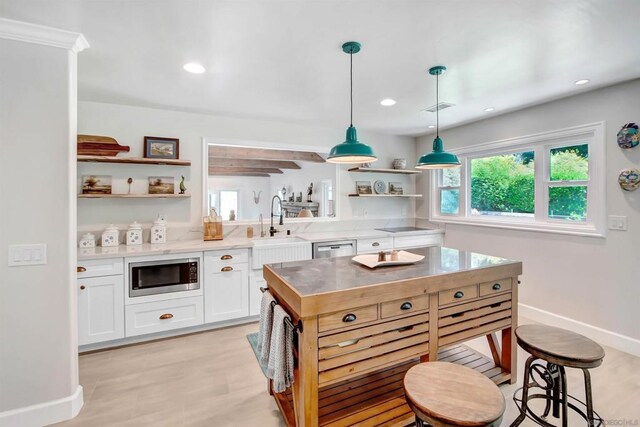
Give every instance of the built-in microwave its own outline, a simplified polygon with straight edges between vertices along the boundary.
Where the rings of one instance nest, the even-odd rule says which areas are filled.
[[[196,290],[200,288],[199,277],[199,258],[185,258],[183,259],[177,259],[137,262],[132,262],[128,263],[129,273],[129,297],[134,297],[166,293],[192,290]]]

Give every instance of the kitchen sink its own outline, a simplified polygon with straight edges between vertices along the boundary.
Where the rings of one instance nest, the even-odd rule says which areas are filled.
[[[253,246],[269,246],[289,244],[303,242],[307,242],[299,237],[295,237],[291,236],[293,237],[273,238],[268,237],[256,239],[252,239]]]
[[[311,242],[302,239],[298,237],[292,237],[273,238],[269,237],[253,239],[252,260],[252,268],[256,269],[262,268],[263,264],[267,264],[311,259],[312,251],[312,247]]]

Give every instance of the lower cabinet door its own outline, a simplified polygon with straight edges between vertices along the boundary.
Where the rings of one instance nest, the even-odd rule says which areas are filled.
[[[136,304],[130,304],[126,306],[126,337],[166,331],[181,328],[195,326],[203,324],[203,300],[201,296],[190,297]]]
[[[206,323],[222,321],[249,316],[249,277],[248,264],[235,264],[219,268],[209,270],[205,269],[204,291],[205,319]]]
[[[250,276],[250,285],[249,298],[250,306],[249,315],[251,316],[260,315],[262,292],[260,291],[260,287],[266,288],[267,286],[266,280],[262,276],[262,270],[254,270]]]
[[[78,279],[78,345],[83,345],[124,338],[124,282],[123,275],[114,275],[112,276],[95,277]]]

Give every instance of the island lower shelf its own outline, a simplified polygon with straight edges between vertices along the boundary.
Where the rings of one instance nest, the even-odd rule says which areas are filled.
[[[357,424],[383,426],[402,426],[411,424],[414,420],[414,414],[406,403],[403,388],[403,379],[407,370],[420,362],[419,357],[399,364],[319,389],[319,425],[329,427],[346,426]],[[454,345],[438,351],[438,360],[466,366],[484,374],[498,384],[509,382],[510,378],[509,372],[497,365],[489,358],[465,345]],[[275,395],[279,407],[286,419],[295,419],[293,396],[291,389],[284,393]]]

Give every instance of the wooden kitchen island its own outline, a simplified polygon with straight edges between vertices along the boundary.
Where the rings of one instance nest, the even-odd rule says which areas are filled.
[[[514,334],[517,323],[517,283],[522,270],[521,262],[443,247],[430,247],[410,250],[426,257],[417,264],[371,270],[352,261],[350,256],[288,263],[264,265],[264,277],[273,296],[292,317],[293,323],[301,321],[302,329],[297,331],[297,354],[294,386],[284,394],[272,392],[288,426],[401,426],[411,424],[414,418],[405,401],[402,385],[404,374],[411,366],[422,361],[444,360],[465,365],[480,371],[498,383],[516,382],[516,345]],[[484,335],[488,338],[493,357],[489,359],[460,343]],[[501,340],[496,337],[495,332],[501,332]]]

